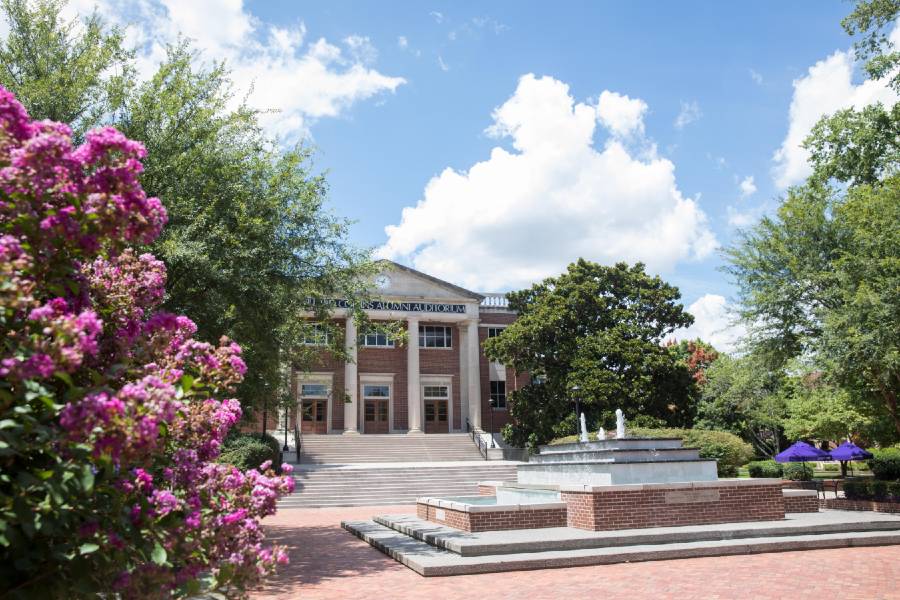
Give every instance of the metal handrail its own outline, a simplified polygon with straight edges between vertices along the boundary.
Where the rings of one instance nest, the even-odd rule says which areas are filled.
[[[477,447],[484,460],[488,460],[488,444],[482,438],[470,425],[469,419],[466,417],[466,431],[470,433],[471,438]]]

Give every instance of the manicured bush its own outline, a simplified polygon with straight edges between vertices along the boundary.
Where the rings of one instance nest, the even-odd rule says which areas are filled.
[[[869,460],[868,464],[875,478],[880,480],[895,481],[900,480],[900,448],[890,447],[891,448],[877,449],[872,451],[874,458]]]
[[[758,461],[750,462],[747,466],[750,477],[755,478],[779,478],[783,476],[783,465],[772,460],[764,460],[762,461]]]
[[[699,449],[699,457],[709,459],[714,459],[718,461],[718,476],[723,477],[737,477],[739,467],[747,463],[753,456],[752,447],[737,436],[728,432],[696,429],[663,428],[657,429],[635,428],[628,430],[628,435],[635,437],[670,437],[681,438],[685,447],[695,447]]]
[[[230,464],[242,470],[253,469],[259,469],[260,465],[269,460],[278,473],[281,462],[281,446],[275,438],[268,434],[264,437],[259,434],[247,433],[233,433],[226,438],[223,444],[222,451],[217,462]]]
[[[812,480],[814,473],[813,468],[808,463],[802,462],[793,462],[784,464],[783,471],[783,476],[787,479],[795,481],[808,481]]]
[[[864,480],[856,480],[844,482],[844,493],[846,498],[852,500],[868,500],[879,501],[900,502],[900,482],[896,481]]]

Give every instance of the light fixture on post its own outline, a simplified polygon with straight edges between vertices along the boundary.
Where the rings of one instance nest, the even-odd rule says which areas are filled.
[[[575,406],[575,434],[578,435],[579,433],[580,411],[580,392],[581,388],[577,384],[570,387],[570,392],[571,396],[574,400]]]

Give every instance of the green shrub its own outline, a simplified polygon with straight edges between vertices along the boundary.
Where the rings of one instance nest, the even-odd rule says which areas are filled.
[[[706,459],[714,459],[718,461],[718,476],[723,477],[737,477],[739,467],[747,463],[753,456],[752,447],[737,436],[728,432],[696,429],[661,428],[659,429],[633,428],[628,430],[629,436],[638,437],[651,437],[664,438],[668,437],[681,438],[685,447],[695,447],[699,449],[699,457]]]
[[[872,451],[874,458],[869,460],[868,464],[873,473],[874,477],[879,480],[894,481],[900,480],[900,448],[892,448],[878,449]]]
[[[750,477],[755,478],[779,478],[783,476],[783,466],[773,460],[765,460],[761,461],[750,462],[747,466]]]
[[[896,481],[866,480],[858,480],[844,482],[844,493],[846,498],[852,500],[863,500],[886,501],[900,502],[900,482]]]
[[[783,468],[783,476],[787,479],[795,481],[809,481],[813,479],[814,472],[811,466],[804,462],[792,462],[790,463],[786,463]]]
[[[239,433],[229,435],[225,440],[218,462],[230,464],[242,470],[257,469],[264,461],[271,460],[274,468],[280,470],[280,461],[281,451],[276,439],[271,436],[262,437],[258,434]]]

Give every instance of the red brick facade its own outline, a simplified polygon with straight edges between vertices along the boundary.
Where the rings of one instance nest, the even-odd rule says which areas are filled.
[[[871,511],[876,512],[900,514],[900,503],[894,502],[882,502],[862,500],[851,500],[844,498],[837,498],[835,499],[827,499],[819,502],[823,507],[828,509],[860,511]]]
[[[493,510],[477,512],[468,512],[432,506],[422,503],[417,503],[417,514],[419,518],[469,532],[493,531],[517,529],[532,529],[552,527],[564,527],[566,523],[566,507],[533,509],[522,507],[518,509],[504,510]]]
[[[785,507],[780,484],[732,485],[722,482],[715,486],[702,487],[667,485],[625,486],[609,486],[609,491],[598,488],[584,492],[562,491],[561,496],[568,507],[567,526],[596,531],[607,530],[754,521],[778,520],[784,518]]]
[[[801,495],[788,494],[784,494],[785,513],[798,513],[819,512],[819,502],[818,493],[814,493]]]

